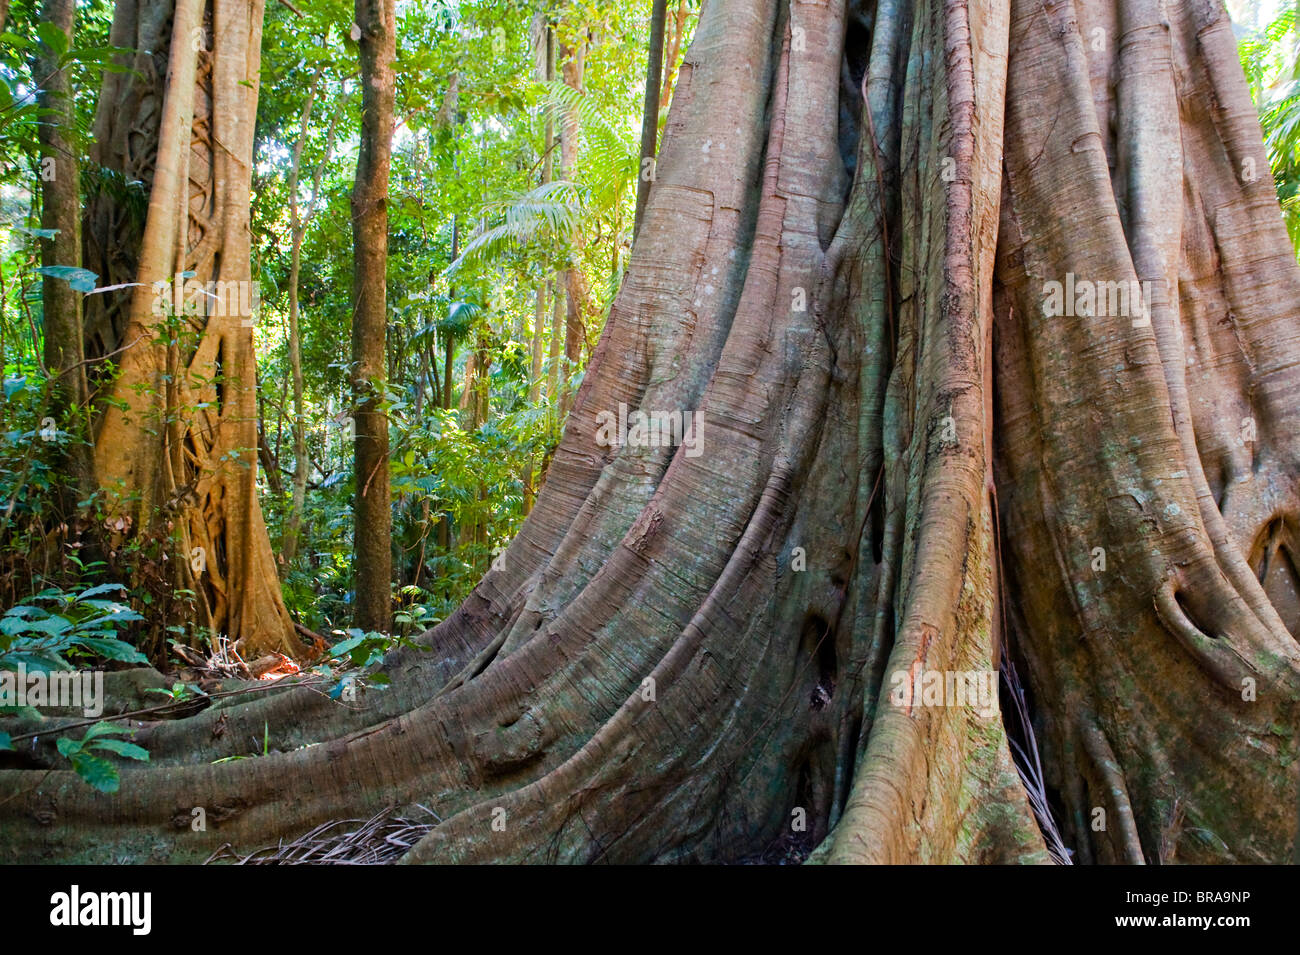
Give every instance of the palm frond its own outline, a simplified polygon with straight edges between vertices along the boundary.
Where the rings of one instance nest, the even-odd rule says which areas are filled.
[[[450,275],[469,265],[491,266],[510,251],[521,250],[548,235],[565,235],[574,228],[582,215],[586,201],[586,190],[571,181],[558,180],[537,187],[507,200],[486,204],[481,222],[455,262],[448,267],[445,274]]]
[[[562,82],[543,83],[542,107],[559,127],[569,112],[577,115],[585,148],[582,164],[584,182],[590,187],[595,207],[602,211],[610,210],[623,199],[631,183],[635,181],[639,163],[639,134],[637,130],[622,128],[612,123],[592,97],[575,90]]]

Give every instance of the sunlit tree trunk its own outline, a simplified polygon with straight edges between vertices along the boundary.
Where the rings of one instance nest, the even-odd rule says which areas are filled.
[[[294,151],[289,186],[291,209],[291,260],[289,282],[289,318],[288,349],[291,369],[294,413],[294,468],[290,510],[286,523],[282,551],[286,567],[295,559],[299,548],[307,484],[311,469],[307,438],[302,361],[300,286],[302,245],[308,228],[318,209],[323,175],[332,158],[339,116],[346,107],[349,97],[346,88],[342,92],[340,104],[331,116],[324,153],[313,172],[311,193],[305,214],[299,214],[297,196],[301,166],[301,154],[304,146],[312,102],[318,81],[313,81],[313,95],[304,106],[299,139]]]
[[[87,356],[112,359],[119,372],[114,380],[99,382],[105,398],[95,444],[95,474],[112,501],[109,530],[118,543],[163,541],[167,582],[194,593],[193,620],[205,629],[237,640],[246,654],[302,651],[281,597],[272,552],[257,497],[256,377],[253,344],[255,296],[250,271],[249,190],[263,10],[260,0],[124,0],[115,6],[111,42],[135,50],[132,73],[107,74],[97,109],[91,160],[111,171],[86,211],[86,266],[99,274],[101,284],[136,283],[129,291],[97,295],[86,303]],[[147,206],[141,208],[131,193],[130,181],[141,180],[147,189]]]
[[[301,265],[301,248],[308,223],[301,214],[298,193],[302,158],[312,111],[324,68],[323,64],[316,69],[302,109],[299,134],[293,150],[287,186],[290,216],[291,242],[290,270],[288,280],[288,348],[293,394],[294,421],[292,426],[294,447],[294,472],[289,512],[286,521],[281,551],[287,569],[296,556],[309,469],[307,455],[304,392],[301,345],[299,288]]]
[[[537,286],[532,331],[529,400],[535,406],[541,397],[541,383],[543,364],[545,329],[547,318],[548,281],[542,279]],[[539,81],[549,83],[554,80],[555,62],[555,38],[553,29],[542,14],[537,14],[533,22],[534,48],[534,73]],[[542,186],[549,184],[553,178],[555,135],[553,113],[548,110],[545,118],[541,178]],[[531,511],[535,497],[534,475],[537,461],[531,456],[525,466],[523,511],[525,516]]]
[[[661,109],[670,103],[671,97],[677,74],[677,63],[689,16],[688,0],[679,0],[673,16],[667,27],[667,48],[664,58],[664,65],[659,100]]]
[[[580,224],[575,222],[566,238],[569,259],[565,268],[560,271],[559,280],[564,287],[566,308],[563,336],[563,356],[559,400],[559,412],[561,419],[568,414],[572,403],[570,380],[580,360],[590,306],[588,285],[581,264],[581,256],[585,243],[585,236]],[[559,132],[560,161],[558,175],[560,180],[573,181],[577,172],[581,127],[581,116],[578,108],[570,106],[562,111]],[[583,35],[570,46],[559,45],[559,55],[562,61],[560,75],[565,85],[577,93],[582,93],[588,42]]]
[[[667,0],[653,0],[642,121],[637,182],[634,227],[639,227],[643,214],[653,173],[653,163],[657,145],[658,121],[660,106],[660,85],[663,69],[664,39]]]
[[[455,352],[455,341],[453,332],[448,328],[443,332],[444,344],[444,383],[442,391],[443,409],[447,411],[454,407],[452,395],[453,371]],[[444,502],[444,512],[438,527],[438,541],[441,552],[449,557],[452,552],[452,532],[450,510],[450,502]],[[459,234],[458,217],[453,214],[452,225],[451,262],[455,262],[459,254]],[[455,287],[450,290],[450,300],[455,301]]]
[[[535,406],[540,402],[543,359],[543,338],[547,314],[546,283],[540,283],[535,292],[534,312],[531,330],[530,363],[528,399],[530,405]],[[531,511],[536,493],[534,485],[535,459],[531,454],[524,465],[523,482],[523,512],[525,516]]]
[[[298,550],[307,483],[311,467],[307,446],[300,320],[300,285],[302,245],[308,228],[317,210],[323,174],[331,159],[340,109],[331,114],[324,153],[312,174],[312,189],[306,211],[301,212],[298,197],[303,151],[305,147],[310,119],[324,68],[322,64],[315,72],[309,92],[303,106],[298,139],[294,146],[287,188],[290,206],[291,256],[288,284],[289,310],[288,348],[292,380],[294,416],[293,434],[295,462],[290,506],[281,552],[287,567],[294,559]],[[348,95],[344,90],[341,107],[346,107]]]
[[[467,413],[461,423],[469,432],[476,432],[490,417],[490,372],[491,358],[484,332],[479,330],[473,348],[467,359],[460,408]],[[458,549],[468,552],[470,565],[480,572],[487,567],[482,558],[486,537],[486,528],[480,510],[486,496],[486,486],[480,481],[475,496],[476,506],[473,512],[460,522],[458,532]]]
[[[551,285],[552,318],[547,355],[548,364],[547,377],[547,396],[553,418],[557,416],[563,422],[563,397],[564,381],[561,364],[561,356],[566,334],[566,290],[562,271]]]
[[[650,202],[626,274],[535,507],[508,551],[459,610],[422,638],[433,651],[397,653],[393,689],[366,697],[363,714],[302,690],[141,730],[156,765],[124,774],[120,795],[94,795],[63,772],[0,772],[0,849],[12,857],[197,859],[222,842],[248,849],[390,804],[429,806],[441,819],[405,861],[710,861],[758,859],[770,847],[823,862],[1039,862],[1048,855],[989,689],[1004,658],[1023,664],[1054,819],[1078,861],[1284,861],[1296,839],[1297,621],[1294,582],[1300,340],[1291,314],[1300,289],[1226,17],[1219,5],[1005,0],[830,1],[710,0],[681,71]],[[609,443],[607,415],[620,408],[699,413],[698,441]],[[1051,291],[1068,282],[1151,282],[1149,305],[1101,308],[1082,293],[1061,313]],[[267,722],[282,755],[209,765]],[[204,834],[186,827],[195,795],[236,810]],[[971,678],[956,698],[948,675]]]
[[[355,435],[354,477],[355,485],[355,600],[354,625],[364,630],[388,631],[391,621],[391,507],[388,422],[384,406],[387,381],[386,330],[387,207],[393,124],[394,82],[393,64],[396,40],[395,0],[356,0],[356,22],[361,34],[362,133],[352,204],[354,255],[354,304],[352,338]]]

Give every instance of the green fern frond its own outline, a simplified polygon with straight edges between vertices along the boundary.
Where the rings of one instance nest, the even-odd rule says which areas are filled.
[[[509,200],[493,202],[485,206],[481,225],[474,233],[456,261],[448,267],[445,274],[450,275],[469,265],[490,266],[499,261],[509,252],[521,250],[546,236],[567,234],[578,224],[586,204],[586,190],[571,182],[558,180],[537,187]]]

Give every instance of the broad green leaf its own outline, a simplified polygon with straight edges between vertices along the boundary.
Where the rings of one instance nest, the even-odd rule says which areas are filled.
[[[149,761],[150,757],[148,751],[139,745],[122,740],[112,739],[101,739],[95,741],[93,745],[94,749],[112,752],[121,757],[141,761]]]
[[[59,635],[72,628],[72,622],[63,616],[52,615],[43,619],[37,619],[5,618],[0,621],[0,627],[11,633],[40,633],[54,635]],[[10,630],[7,626],[11,621],[17,623],[18,630]]]
[[[21,663],[29,673],[72,670],[74,668],[59,656],[57,649],[47,648],[37,649],[22,648],[8,650],[0,656],[0,669],[15,669]]]
[[[120,779],[117,768],[105,758],[80,752],[72,756],[72,765],[74,770],[84,781],[97,790],[106,793],[114,793],[119,789]]]
[[[148,664],[148,658],[133,647],[123,641],[116,639],[91,638],[79,636],[73,639],[75,643],[107,659],[117,661],[144,664]]]
[[[126,589],[124,585],[115,583],[105,583],[87,589],[78,594],[76,599],[80,601],[97,595],[116,591],[120,592]]]
[[[360,645],[367,637],[363,634],[341,641],[330,648],[330,653],[331,657],[338,657],[347,654]]]
[[[82,630],[92,627],[101,627],[105,624],[119,622],[137,621],[143,619],[141,615],[135,611],[128,608],[120,607],[116,610],[112,610],[108,613],[78,623],[77,629]]]
[[[99,721],[90,727],[85,734],[80,742],[84,744],[94,739],[105,736],[121,735],[128,731],[125,728],[107,721]]]
[[[4,616],[9,617],[31,618],[42,619],[51,615],[43,608],[21,604],[6,610]]]
[[[57,55],[61,55],[68,50],[68,39],[66,34],[51,22],[44,21],[37,24],[36,31],[42,42]]]

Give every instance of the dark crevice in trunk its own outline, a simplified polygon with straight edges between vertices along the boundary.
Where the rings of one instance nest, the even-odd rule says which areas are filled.
[[[815,663],[816,677],[811,690],[810,705],[815,710],[822,710],[830,703],[838,677],[838,665],[835,636],[831,624],[819,614],[811,614],[805,622],[801,642],[802,654]]]
[[[857,155],[862,128],[863,95],[862,90],[871,51],[872,34],[876,11],[876,0],[854,0],[846,12],[846,32],[841,72],[838,147],[851,185],[857,166]]]

